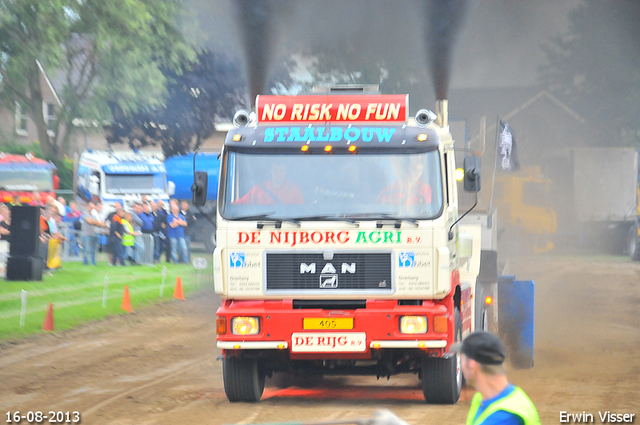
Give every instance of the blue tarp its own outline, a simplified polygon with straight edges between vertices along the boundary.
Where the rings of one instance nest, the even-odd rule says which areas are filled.
[[[534,360],[534,309],[535,283],[531,281],[516,281],[514,276],[500,276],[498,283],[498,298],[499,332],[504,339],[508,349],[511,363],[517,368],[529,368],[533,366]]]

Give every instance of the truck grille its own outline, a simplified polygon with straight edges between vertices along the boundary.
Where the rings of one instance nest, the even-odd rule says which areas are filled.
[[[389,293],[393,291],[392,285],[391,252],[375,253],[334,253],[332,260],[325,260],[322,253],[266,253],[266,292],[314,291],[321,293],[371,292],[378,293]]]

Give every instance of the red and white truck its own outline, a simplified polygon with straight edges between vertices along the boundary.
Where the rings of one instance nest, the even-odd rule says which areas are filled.
[[[217,312],[217,344],[222,350],[225,393],[230,401],[260,401],[267,377],[275,377],[281,386],[294,377],[317,383],[324,375],[369,375],[385,377],[401,373],[419,374],[427,403],[457,403],[463,382],[459,356],[449,352],[449,346],[476,328],[490,329],[498,321],[497,298],[498,275],[495,251],[483,249],[480,239],[486,232],[487,216],[466,217],[464,225],[459,219],[465,211],[459,212],[453,140],[446,122],[446,101],[441,101],[440,116],[422,109],[409,121],[407,96],[355,93],[342,90],[338,95],[327,89],[325,93],[293,96],[257,96],[255,114],[239,110],[234,120],[238,127],[228,133],[221,155],[217,216],[217,246],[214,252],[214,287],[224,300]],[[194,173],[194,204],[202,204],[206,198],[206,173]],[[470,160],[466,168],[467,187],[474,189],[479,180],[479,161]]]
[[[49,161],[35,157],[33,154],[28,153],[25,155],[9,154],[0,152],[0,202],[5,203],[28,205],[40,205],[44,203],[48,196],[56,196],[55,190],[57,189],[54,178],[55,165]]]

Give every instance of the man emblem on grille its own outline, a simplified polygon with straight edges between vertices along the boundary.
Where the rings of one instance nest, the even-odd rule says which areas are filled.
[[[320,279],[320,288],[327,288],[334,289],[338,287],[338,275],[336,274],[321,274]]]

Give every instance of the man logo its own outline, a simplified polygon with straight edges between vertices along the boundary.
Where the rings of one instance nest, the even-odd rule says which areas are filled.
[[[315,274],[316,270],[316,264],[314,263],[312,263],[308,265],[304,263],[301,263],[300,266],[300,274],[309,273]]]
[[[308,264],[304,263],[300,263],[300,274],[310,273],[315,275],[316,271],[316,263],[312,263]],[[352,274],[356,274],[356,263],[342,263],[341,268],[341,273],[344,274],[348,273]],[[321,273],[327,274],[331,274],[338,273],[332,263],[327,263],[322,269]]]
[[[321,274],[320,279],[320,288],[334,289],[338,287],[338,275],[336,274],[332,274],[324,275],[326,274]]]
[[[344,274],[348,272],[352,274],[355,274],[356,270],[356,263],[352,263],[350,264],[346,263],[342,263],[342,267],[341,271],[343,275]]]

